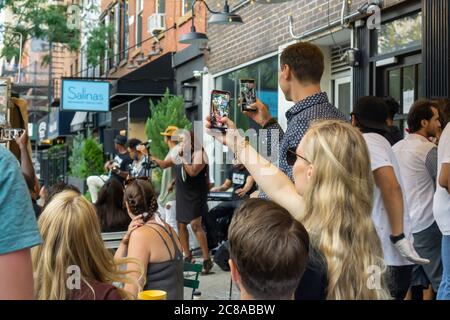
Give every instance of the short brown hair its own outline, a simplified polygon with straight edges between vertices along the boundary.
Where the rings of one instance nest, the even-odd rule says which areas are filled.
[[[294,75],[300,83],[320,83],[324,70],[324,57],[322,52],[319,47],[313,44],[305,42],[301,42],[291,45],[284,49],[279,60],[281,65],[287,65],[291,68]]]
[[[421,121],[424,120],[430,120],[434,115],[432,108],[435,108],[439,112],[440,109],[437,103],[430,100],[419,100],[414,103],[411,108],[408,115],[407,121],[408,127],[411,133],[414,133],[421,130],[422,126]]]
[[[236,211],[229,228],[229,243],[230,257],[234,262],[241,277],[242,283],[248,293],[256,299],[291,299],[303,274],[308,260],[309,242],[308,234],[302,224],[294,219],[286,209],[271,201],[260,199],[249,199]]]

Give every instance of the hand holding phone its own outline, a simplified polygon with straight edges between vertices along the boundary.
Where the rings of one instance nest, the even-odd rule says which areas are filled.
[[[240,90],[239,103],[243,112],[245,111],[249,111],[253,112],[258,111],[254,108],[249,107],[254,104],[256,101],[256,87],[255,80],[253,79],[240,79],[239,84],[240,82]]]
[[[228,128],[221,121],[223,117],[229,117],[230,113],[230,99],[231,93],[227,91],[213,90],[211,94],[211,105],[210,112],[211,124],[212,128],[217,129],[224,131]]]

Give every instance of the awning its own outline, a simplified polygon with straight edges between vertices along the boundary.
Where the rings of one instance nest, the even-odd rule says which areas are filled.
[[[110,94],[110,107],[113,108],[131,100],[133,100],[139,97],[159,97],[163,95],[168,88],[169,93],[174,93],[175,83],[175,76],[172,64],[173,53],[167,53],[159,58],[146,64],[122,77],[113,83]]]
[[[87,118],[88,112],[76,112],[73,119],[70,124],[70,128],[71,132],[76,132],[82,130],[84,127],[84,123],[85,123]]]

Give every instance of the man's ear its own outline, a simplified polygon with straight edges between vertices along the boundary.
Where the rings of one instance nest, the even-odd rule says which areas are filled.
[[[429,125],[429,121],[425,119],[422,119],[421,122],[421,127],[424,128],[425,128]]]
[[[233,283],[240,284],[240,275],[234,262],[231,258],[230,260],[229,258],[228,263],[230,267],[230,271]]]
[[[284,67],[282,71],[283,76],[285,79],[286,80],[290,80],[292,77],[291,70],[290,66],[286,64],[285,66],[284,64]]]

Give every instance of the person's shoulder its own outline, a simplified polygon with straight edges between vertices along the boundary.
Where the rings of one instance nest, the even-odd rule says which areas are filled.
[[[7,149],[5,147],[1,146],[0,147],[0,166],[4,166],[6,167],[12,164],[13,163],[17,164],[17,161],[13,154]]]
[[[89,284],[86,284],[83,280],[79,289],[72,289],[70,299],[73,300],[123,300],[124,298],[120,292],[118,288],[111,284],[94,281],[89,281]]]

